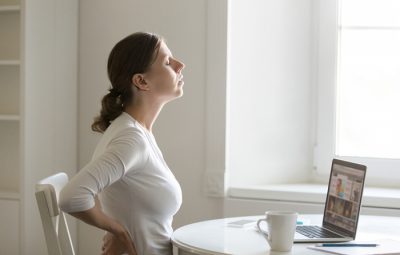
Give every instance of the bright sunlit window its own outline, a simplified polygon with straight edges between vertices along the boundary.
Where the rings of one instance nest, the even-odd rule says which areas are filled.
[[[342,0],[339,6],[337,79],[336,98],[336,149],[335,154],[341,156],[398,159],[400,158],[400,0]]]

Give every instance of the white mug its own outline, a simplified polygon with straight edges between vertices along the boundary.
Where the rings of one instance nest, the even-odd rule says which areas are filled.
[[[257,225],[258,229],[264,236],[267,240],[270,246],[272,251],[289,251],[292,249],[294,238],[296,226],[297,219],[298,215],[297,212],[271,211],[265,212],[265,219],[258,220]],[[268,233],[261,229],[260,225],[264,220],[268,226]]]

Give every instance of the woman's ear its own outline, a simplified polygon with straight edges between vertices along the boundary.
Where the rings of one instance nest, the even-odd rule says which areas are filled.
[[[144,75],[142,74],[134,74],[132,77],[132,83],[137,89],[141,90],[146,91],[150,90],[148,84],[144,78]]]

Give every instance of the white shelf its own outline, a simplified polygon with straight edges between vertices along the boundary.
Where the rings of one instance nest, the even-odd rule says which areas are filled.
[[[20,194],[18,192],[10,191],[4,191],[0,190],[0,200],[19,200],[20,198]]]
[[[20,116],[19,115],[5,114],[0,114],[0,121],[18,121],[20,120]]]
[[[0,60],[0,66],[16,66],[20,65],[20,61],[18,60]]]
[[[13,12],[20,11],[20,6],[18,5],[7,5],[1,6],[0,4],[0,13],[5,12]]]

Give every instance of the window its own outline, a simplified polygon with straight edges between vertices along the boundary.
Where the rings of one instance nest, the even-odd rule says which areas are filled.
[[[320,15],[322,26],[319,31],[319,62],[321,66],[318,76],[318,128],[316,159],[317,175],[325,175],[328,171],[328,160],[333,156],[368,165],[368,179],[370,184],[379,185],[396,185],[400,178],[400,48],[400,0],[344,0],[337,3],[335,8],[322,3],[319,10],[327,16]],[[336,45],[321,38],[327,33],[334,34]]]
[[[226,159],[229,187],[293,183],[328,182],[332,157],[368,165],[366,186],[400,186],[400,100],[400,14],[400,0],[362,0],[266,1],[258,0],[249,5],[247,1],[229,1],[228,18],[227,87],[226,100],[227,104]]]
[[[376,0],[347,0],[342,2],[338,29],[339,37],[337,93],[336,138],[336,154],[344,156],[353,156],[379,158],[387,158],[400,159],[400,153],[400,29],[400,1]]]

